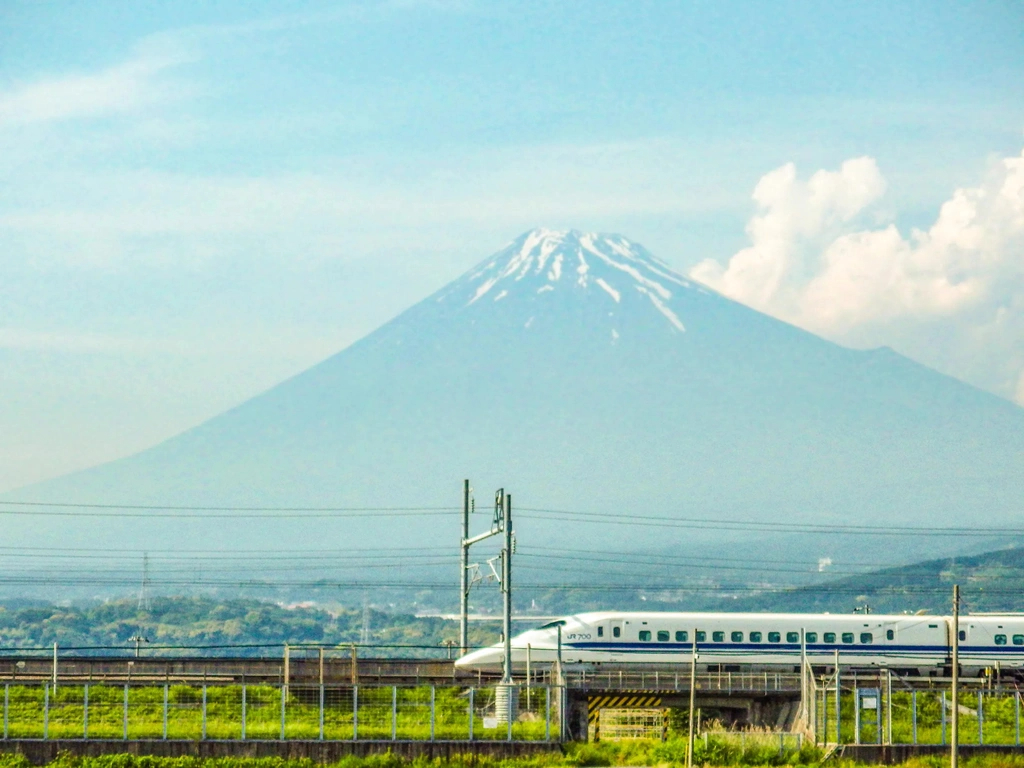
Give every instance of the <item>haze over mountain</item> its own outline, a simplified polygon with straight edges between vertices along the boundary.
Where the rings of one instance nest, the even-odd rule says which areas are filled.
[[[574,544],[692,546],[699,533],[678,527],[597,525],[580,517],[568,522],[530,508],[726,520],[907,525],[1020,525],[1024,519],[1024,409],[885,350],[857,351],[844,348],[736,303],[677,273],[640,246],[619,235],[539,229],[526,233],[466,274],[335,356],[212,420],[134,456],[23,489],[6,498],[36,501],[190,505],[413,507],[459,506],[462,477],[473,478],[479,508],[487,508],[493,488],[506,486],[524,512],[515,526],[523,542],[571,539]],[[103,522],[59,517],[50,528],[28,519],[10,522],[8,540],[111,541],[146,547],[173,540],[219,546],[336,544],[412,546],[456,542],[459,517],[399,517],[380,512],[341,520],[217,521]],[[713,544],[725,534],[703,530],[698,541]]]

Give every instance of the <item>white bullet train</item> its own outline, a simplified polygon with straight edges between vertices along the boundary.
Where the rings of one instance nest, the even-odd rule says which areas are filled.
[[[938,674],[950,665],[953,617],[918,615],[726,613],[596,612],[568,616],[515,636],[512,641],[513,670],[525,670],[528,654],[532,663],[546,664],[556,660],[561,640],[561,661],[566,664],[609,665],[688,665],[696,642],[699,671],[735,671],[799,667],[802,652],[813,666],[832,666],[837,650],[843,667],[883,667],[915,674]],[[981,673],[987,669],[1024,672],[1024,615],[967,615],[960,616],[960,663],[964,673]],[[501,643],[469,653],[455,662],[462,670],[501,671],[504,652]]]

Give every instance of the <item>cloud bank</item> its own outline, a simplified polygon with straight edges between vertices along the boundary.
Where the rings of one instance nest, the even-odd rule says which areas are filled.
[[[940,370],[1024,404],[1024,155],[998,160],[980,185],[957,189],[942,206],[932,227],[904,236],[894,224],[882,224],[880,206],[887,184],[874,159],[865,157],[845,161],[837,171],[819,170],[804,182],[791,163],[774,170],[761,178],[752,195],[758,210],[746,226],[751,243],[723,264],[707,259],[693,268],[690,275],[740,302],[842,343],[862,347],[887,345]]]

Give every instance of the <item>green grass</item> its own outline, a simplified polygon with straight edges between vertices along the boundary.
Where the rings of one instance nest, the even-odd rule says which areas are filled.
[[[421,758],[403,759],[390,753],[363,757],[348,757],[323,768],[569,768],[589,766],[676,766],[685,764],[685,742],[672,740],[665,743],[653,742],[633,742],[565,745],[562,750],[509,759],[498,759],[485,755],[457,754],[446,760]],[[115,754],[92,757],[76,757],[61,753],[49,768],[322,768],[309,760],[288,760],[280,758],[227,758],[203,759],[190,757],[172,758]],[[704,750],[703,744],[698,745],[695,757],[698,765],[742,765],[747,766],[816,765],[822,754],[815,750],[805,750],[780,756],[777,751],[759,752],[755,750],[731,751],[729,747],[712,742],[709,750]],[[32,768],[22,755],[13,754],[0,754],[0,768]]]
[[[39,686],[10,686],[8,690],[7,729],[10,738],[115,738],[125,738],[125,688],[121,686],[89,685],[88,690],[88,724],[86,729],[86,687],[62,685],[54,692]],[[431,688],[423,687],[396,689],[397,716],[392,724],[392,688],[362,688],[358,692],[358,717],[354,717],[351,689],[324,689],[323,738],[351,740],[357,727],[359,739],[429,739],[431,734]],[[211,686],[206,689],[205,736],[210,739],[238,739],[243,737],[243,690],[241,686]],[[275,686],[245,686],[245,737],[249,739],[279,739],[281,735],[281,689]],[[203,689],[191,686],[170,686],[167,690],[167,737],[173,739],[199,739],[203,737]],[[164,686],[128,687],[127,738],[161,738],[164,734]],[[460,688],[436,687],[434,694],[434,738],[463,741],[469,737],[470,719],[467,692]],[[285,703],[285,739],[316,739],[320,737],[320,689],[292,687]],[[545,739],[544,690],[532,691],[533,712],[524,712],[512,727],[513,740]],[[489,703],[486,689],[476,690],[472,727],[475,740],[506,740],[507,724],[485,729],[482,713]],[[557,738],[557,717],[552,717],[551,738]],[[521,710],[527,699],[525,691],[520,692]]]

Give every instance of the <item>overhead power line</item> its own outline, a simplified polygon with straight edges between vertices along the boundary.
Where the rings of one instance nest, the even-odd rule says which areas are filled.
[[[82,517],[201,518],[280,518],[284,519],[298,517],[371,517],[383,513],[405,516],[429,516],[453,513],[456,508],[446,507],[310,507],[168,505],[159,505],[7,501],[0,501],[0,515]]]
[[[651,593],[662,592],[735,594],[740,593],[782,595],[796,593],[819,595],[858,595],[868,593],[907,594],[945,594],[948,590],[947,585],[929,586],[891,584],[869,585],[826,584],[807,586],[760,584],[711,584],[705,582],[694,582],[572,583],[523,582],[519,588],[525,590],[596,592],[636,592]],[[456,591],[459,585],[446,582],[391,580],[283,579],[275,580],[200,578],[186,576],[179,578],[150,578],[151,586],[225,587],[255,589],[277,589],[291,587],[342,589],[425,589]],[[66,574],[12,575],[0,576],[0,584],[69,586],[69,578]],[[73,578],[75,586],[102,586],[115,587],[136,586],[138,582],[127,573],[124,577],[83,574]],[[1019,596],[1019,589],[987,589],[978,587],[977,594]]]
[[[668,527],[725,531],[775,532],[784,533],[816,533],[832,535],[934,536],[958,536],[987,537],[1013,535],[1024,536],[1023,528],[931,527],[880,525],[860,525],[793,523],[741,520],[717,520],[706,518],[692,518],[641,514],[607,513],[523,507],[520,516],[532,519],[559,520],[578,520],[587,522],[664,528]]]
[[[374,517],[380,514],[400,516],[436,516],[451,515],[455,520],[460,509],[448,506],[375,506],[357,507],[329,506],[246,506],[94,503],[11,501],[0,501],[0,515],[31,516],[200,519],[226,518],[231,519],[257,518],[280,519],[303,518],[347,518]],[[601,512],[533,507],[522,507],[521,517],[537,520],[567,520],[603,524],[724,531],[795,533],[834,535],[993,537],[1000,536],[1024,536],[1024,528],[998,527],[959,527],[793,523],[750,520],[731,520],[613,512]]]

